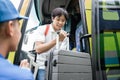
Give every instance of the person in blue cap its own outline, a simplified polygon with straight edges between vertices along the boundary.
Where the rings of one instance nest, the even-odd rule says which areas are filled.
[[[5,59],[6,55],[10,52],[8,51],[16,51],[17,49],[18,44],[21,37],[21,33],[19,25],[20,25],[19,20],[22,19],[27,19],[27,17],[20,16],[18,11],[16,10],[14,6],[10,1],[11,0],[0,0],[0,80],[34,80],[34,79],[33,75],[31,71],[25,68],[28,68],[29,64],[27,61],[28,60],[23,60],[20,65],[21,66],[17,66],[12,64],[7,60]]]

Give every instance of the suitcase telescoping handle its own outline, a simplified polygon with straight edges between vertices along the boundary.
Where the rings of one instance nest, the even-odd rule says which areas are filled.
[[[59,33],[61,32],[57,32],[56,44],[56,48],[58,51],[59,47]]]
[[[69,50],[69,33],[67,33],[67,50]]]
[[[60,49],[59,42],[59,37],[60,31],[57,32],[56,45],[56,49],[59,50]],[[63,40],[67,40],[66,42],[67,48],[66,46],[66,50],[69,50],[69,33],[67,33],[67,37]],[[63,44],[63,46],[64,46],[64,45]]]

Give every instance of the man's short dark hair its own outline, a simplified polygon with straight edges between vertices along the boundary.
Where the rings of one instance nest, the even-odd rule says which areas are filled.
[[[65,9],[61,8],[56,8],[52,11],[51,16],[51,17],[55,18],[53,17],[64,15],[67,21],[68,17],[68,13]]]

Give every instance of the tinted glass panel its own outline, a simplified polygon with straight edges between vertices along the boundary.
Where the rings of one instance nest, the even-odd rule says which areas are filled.
[[[100,18],[99,16],[100,20],[101,25],[100,23],[100,28],[101,32],[103,30],[109,30],[107,31],[112,30],[116,30],[120,29],[120,25],[119,27],[120,21],[120,1],[118,0],[100,0],[99,5],[100,5],[99,7],[100,13],[99,11]]]
[[[102,70],[106,72],[106,74],[103,74],[106,76],[107,80],[119,80],[120,78],[120,31],[119,33],[120,29],[120,1],[118,0],[99,0],[99,28],[98,28],[100,33],[99,37],[100,41],[99,39],[100,49],[100,54],[101,66]]]

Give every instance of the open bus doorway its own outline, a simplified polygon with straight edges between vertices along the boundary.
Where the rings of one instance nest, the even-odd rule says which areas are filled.
[[[33,17],[37,18],[35,17],[38,16],[37,17],[39,21],[39,24],[37,21],[37,25],[34,26],[30,28],[31,25],[28,24],[30,24],[32,24],[31,18],[30,19],[30,23],[29,22],[29,20],[27,25],[29,25],[29,26],[26,27],[25,36],[23,41],[23,45],[22,50],[26,50],[28,51],[33,49],[33,42],[31,44],[30,40],[31,41],[31,39],[33,39],[33,36],[31,36],[37,28],[38,27],[41,25],[47,24],[51,23],[51,13],[52,9],[56,8],[57,7],[61,7],[65,8],[68,12],[69,14],[69,18],[66,24],[66,25],[62,28],[66,31],[70,33],[70,37],[69,35],[70,41],[70,50],[76,50],[76,46],[77,46],[76,44],[79,43],[78,46],[79,45],[78,49],[79,47],[79,50],[76,51],[80,51],[80,37],[81,36],[82,36],[84,32],[83,29],[82,23],[81,20],[80,5],[78,0],[69,0],[61,1],[59,0],[54,2],[53,0],[49,0],[51,1],[49,2],[46,0],[40,0],[42,1],[37,0],[37,1],[42,3],[42,6],[40,3],[38,6],[37,2],[33,4],[36,4],[34,5],[33,5],[35,9],[35,13],[36,15],[33,15],[32,18],[35,21],[33,21],[34,24],[36,20],[34,19],[33,18]],[[76,34],[76,30],[78,29],[77,33],[79,34],[79,36],[77,35]],[[55,2],[58,3],[59,1],[59,3],[56,7]],[[46,5],[50,6],[49,8],[47,7],[46,9]],[[78,27],[79,27],[81,26],[81,27],[79,30]],[[30,18],[31,16],[29,16]],[[32,40],[33,41],[35,40]]]
[[[77,36],[76,33],[77,28],[81,25],[78,24],[81,22],[81,16],[80,11],[79,4],[78,0],[71,0],[70,4],[69,4],[67,9],[69,13],[69,18],[71,22],[70,23],[70,29],[69,34],[70,32],[70,38],[69,36],[70,40],[69,38],[70,42],[70,50],[76,49],[76,44],[80,42],[75,40],[80,38],[75,36]],[[79,33],[78,32],[78,34],[79,34]]]

